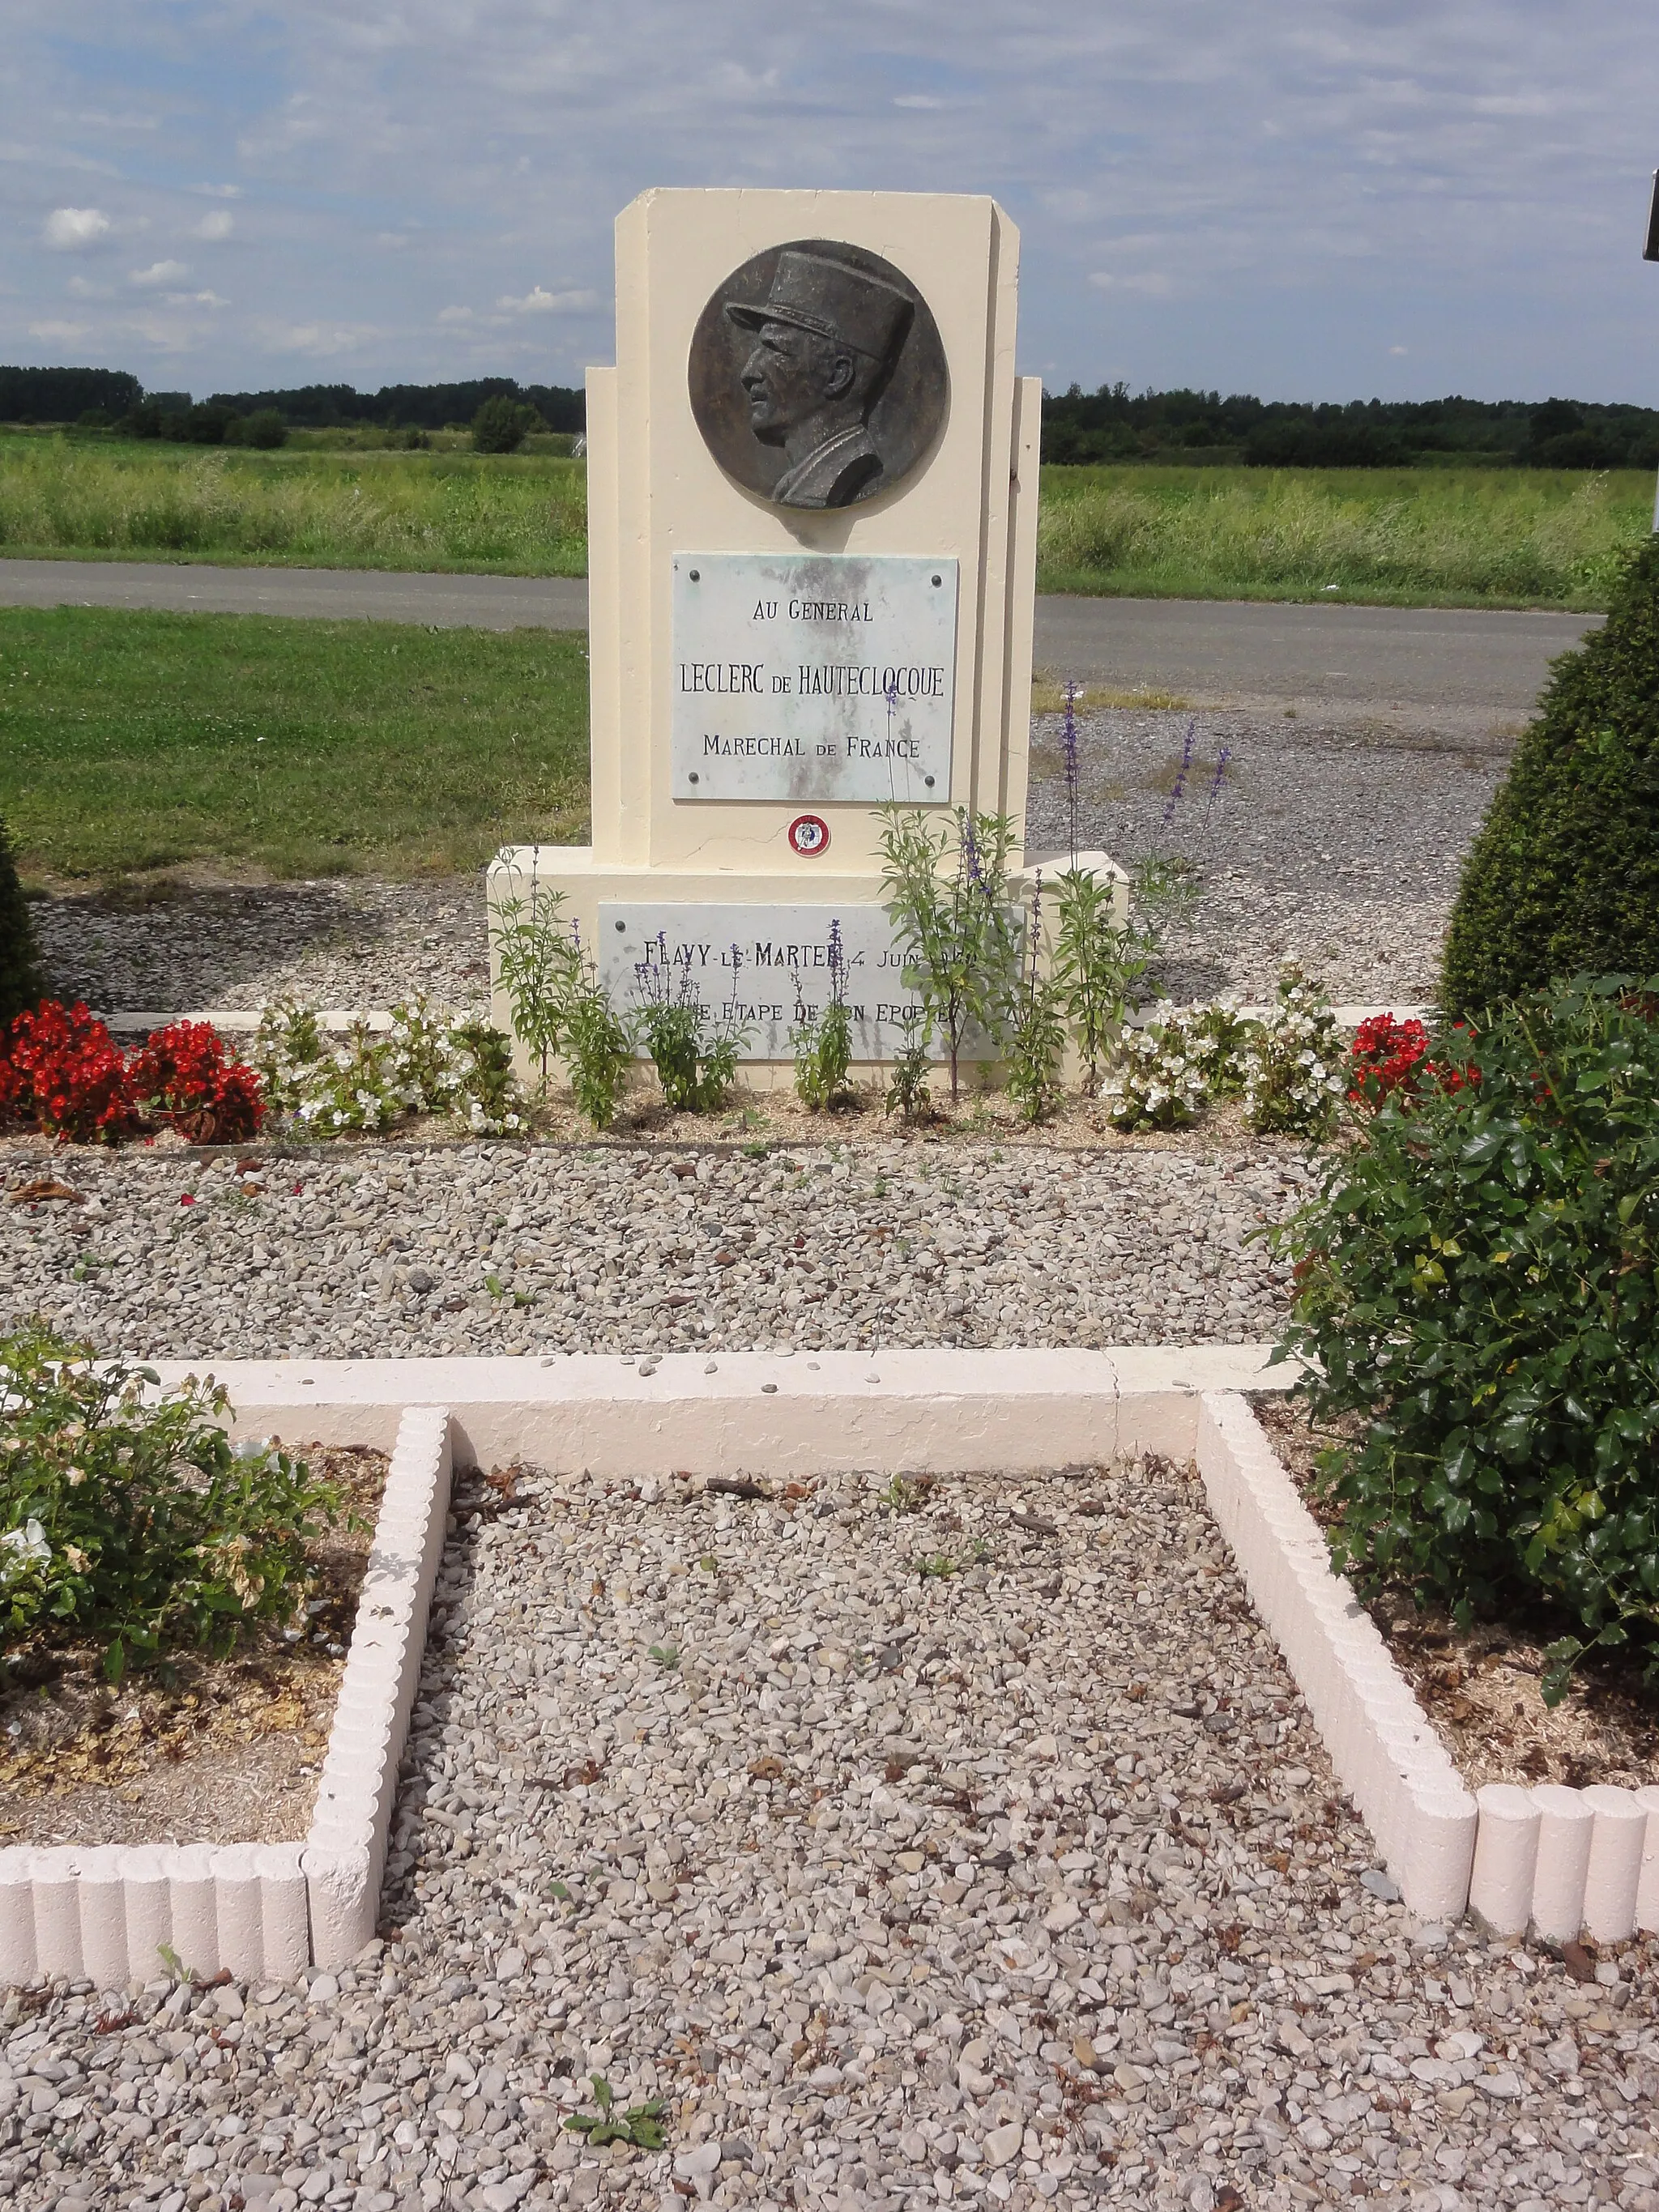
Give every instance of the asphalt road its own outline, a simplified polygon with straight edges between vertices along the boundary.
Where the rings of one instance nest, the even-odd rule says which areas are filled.
[[[1540,612],[1399,609],[1344,605],[1041,598],[1036,604],[1036,665],[1048,674],[1127,690],[1151,686],[1202,703],[1271,704],[1311,714],[1492,736],[1506,735],[1531,707],[1554,656],[1571,648],[1601,617]],[[0,559],[0,604],[45,606],[64,604],[386,620],[444,626],[584,628],[587,616],[585,580],[364,571]]]

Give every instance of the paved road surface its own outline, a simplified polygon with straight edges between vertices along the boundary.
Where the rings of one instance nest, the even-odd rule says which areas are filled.
[[[1349,605],[1044,598],[1037,601],[1037,665],[1049,673],[1123,688],[1162,687],[1201,702],[1291,705],[1309,713],[1493,734],[1512,726],[1531,706],[1552,660],[1601,618],[1551,613],[1408,610]],[[587,615],[584,580],[293,568],[218,568],[181,564],[0,560],[0,605],[73,604],[379,619],[448,626],[582,628]]]

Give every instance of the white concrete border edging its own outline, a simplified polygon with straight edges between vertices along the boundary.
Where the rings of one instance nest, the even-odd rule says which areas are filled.
[[[1498,1936],[1532,1935],[1553,1945],[1580,1938],[1608,1944],[1659,1929],[1659,1788],[1485,1785],[1472,1796],[1370,1618],[1330,1567],[1326,1541],[1244,1400],[1229,1393],[1203,1398],[1196,1455],[1213,1513],[1232,1547],[1256,1608],[1285,1653],[1344,1784],[1365,1817],[1408,1905],[1425,1918],[1453,1919],[1468,1909]]]
[[[1146,1449],[1190,1459],[1200,1392],[1289,1389],[1299,1371],[1293,1364],[1271,1364],[1269,1345],[1079,1349],[668,1352],[627,1359],[608,1354],[154,1362],[163,1388],[207,1371],[229,1391],[234,1436],[313,1436],[388,1449],[405,1405],[441,1403],[450,1410],[456,1464],[489,1466],[527,1457],[550,1469],[632,1476],[763,1473],[780,1480],[878,1467],[901,1472],[1011,1471],[1102,1460]]]
[[[401,1417],[301,1864],[308,1890],[313,1960],[325,1967],[346,1963],[374,1936],[398,1772],[421,1673],[431,1593],[444,1540],[453,1458],[450,1417],[446,1407],[412,1406]]]
[[[373,1936],[391,1804],[424,1649],[428,1607],[448,1508],[451,1463],[448,1413],[441,1407],[413,1407],[401,1417],[369,1555],[307,1842],[270,1844],[10,1847],[0,1850],[0,1989],[45,1978],[88,1979],[102,1990],[149,1978],[166,1944],[185,1968],[208,1978],[225,1968],[240,1979],[292,1978],[308,1961],[343,1964]]]
[[[1196,1459],[1212,1510],[1231,1547],[1255,1608],[1285,1656],[1345,1788],[1362,1813],[1409,1909],[1425,1920],[1456,1919],[1467,1907],[1478,1822],[1477,1805],[1371,1620],[1330,1565],[1328,1544],[1243,1398],[1230,1392],[1205,1394],[1199,1413]]]

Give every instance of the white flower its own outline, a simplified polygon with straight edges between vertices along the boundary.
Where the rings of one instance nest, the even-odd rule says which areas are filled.
[[[9,1555],[0,1558],[0,1583],[15,1578],[26,1567],[46,1565],[52,1556],[42,1522],[31,1516],[22,1527],[0,1534],[0,1554]]]

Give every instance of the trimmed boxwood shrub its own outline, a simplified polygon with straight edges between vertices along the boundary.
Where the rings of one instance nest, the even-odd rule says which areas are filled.
[[[1330,1443],[1320,1455],[1318,1481],[1333,1516],[1333,1551],[1368,1595],[1401,1587],[1449,1604],[1462,1618],[1520,1609],[1558,1630],[1545,1695],[1559,1698],[1571,1665],[1588,1647],[1632,1642],[1649,1679],[1659,1678],[1659,974],[1645,981],[1581,979],[1517,1002],[1436,1042],[1436,1063],[1459,1076],[1395,1090],[1328,1168],[1322,1194],[1277,1235],[1295,1263],[1296,1307],[1285,1346],[1316,1363],[1298,1387],[1320,1425],[1346,1415],[1358,1440]]]
[[[1507,997],[1577,974],[1650,972],[1659,969],[1659,538],[1653,538],[1632,559],[1616,592],[1606,627],[1557,662],[1540,707],[1468,857],[1445,948],[1442,1001],[1454,1014],[1473,1012]]]
[[[18,1013],[37,1003],[41,993],[37,951],[28,908],[19,881],[15,858],[4,820],[0,817],[0,1029]]]

